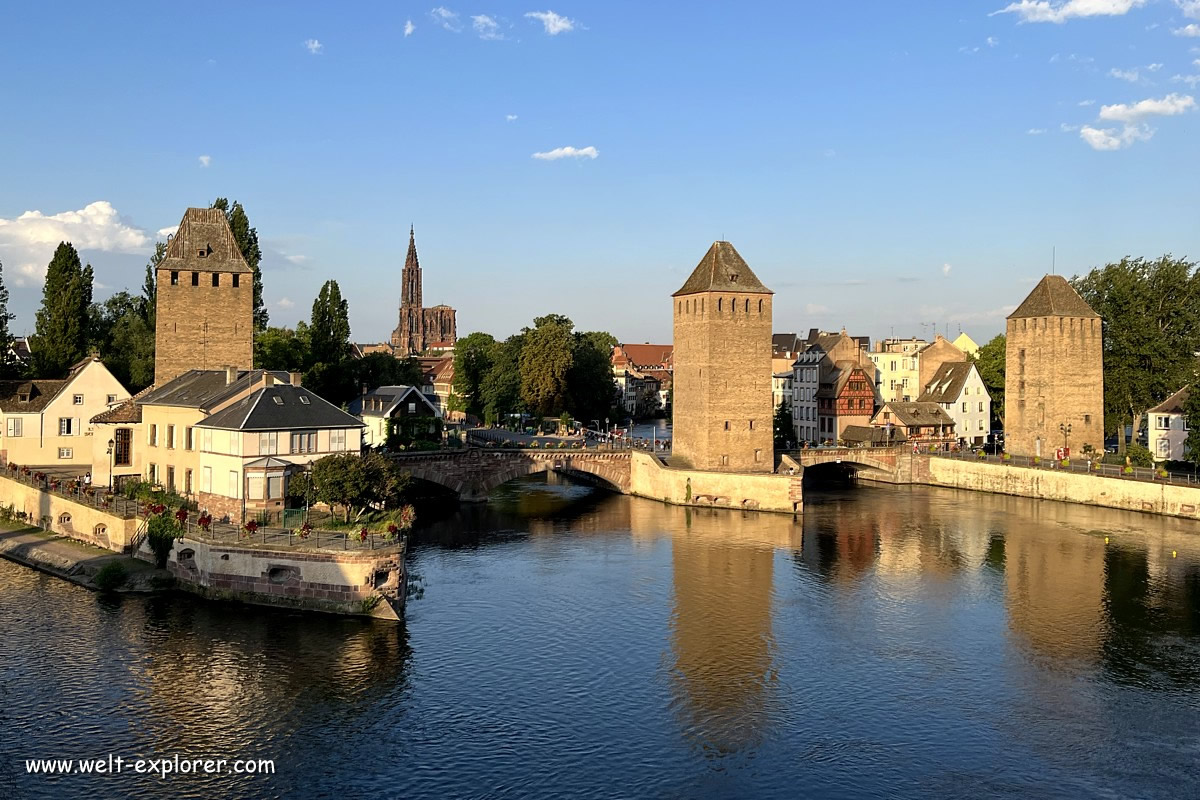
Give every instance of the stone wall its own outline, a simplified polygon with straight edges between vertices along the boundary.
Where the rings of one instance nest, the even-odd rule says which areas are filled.
[[[230,365],[245,369],[253,367],[253,273],[238,273],[239,286],[231,285],[236,273],[218,272],[220,286],[212,286],[213,271],[199,272],[198,285],[192,286],[192,271],[178,271],[178,285],[171,285],[172,268],[160,268],[157,273],[155,382],[158,386],[190,369],[220,369]]]
[[[393,619],[402,618],[407,583],[402,546],[372,551],[336,551],[262,548],[249,545],[215,542],[185,537],[177,540],[167,567],[185,589],[206,597],[235,600],[260,605],[280,606]]]
[[[793,513],[803,510],[802,475],[753,474],[667,468],[655,456],[636,450],[631,456],[631,494],[679,505],[734,508]]]
[[[1110,508],[1154,513],[1200,520],[1200,488],[1063,471],[1035,469],[983,462],[926,457],[921,459],[913,481],[929,485],[981,491],[1039,499],[1078,503]]]
[[[770,472],[774,469],[771,347],[772,325],[772,298],[770,294],[701,292],[672,298],[674,342],[673,403],[673,456],[681,463],[695,469],[736,472]]]
[[[0,477],[0,505],[13,507],[14,512],[24,512],[31,524],[39,525],[48,520],[48,530],[116,552],[124,551],[136,532],[139,522],[137,518],[125,519],[85,504],[76,502],[54,493],[44,491],[8,478]]]

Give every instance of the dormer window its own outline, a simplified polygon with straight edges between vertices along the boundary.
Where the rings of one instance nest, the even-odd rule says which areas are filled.
[[[738,274],[734,273],[730,274],[729,275],[729,282],[732,283],[737,283],[738,278]]]
[[[208,254],[212,252],[212,247],[206,244],[204,247],[197,250],[197,258],[206,258]]]
[[[20,392],[18,395],[19,402],[24,403],[28,403],[30,400],[30,392]]]

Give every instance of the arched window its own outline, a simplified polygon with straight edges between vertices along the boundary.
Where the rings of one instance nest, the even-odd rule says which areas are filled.
[[[71,513],[64,512],[58,516],[58,523],[63,525],[70,524],[72,520]]]
[[[745,301],[745,306],[744,311],[748,314],[750,310],[750,301],[748,297]]]
[[[720,312],[722,309],[722,300],[723,299],[719,298],[718,299],[717,311]]]
[[[107,530],[106,525],[102,524],[97,524],[93,530],[93,534],[98,537],[105,536],[107,535]]]
[[[701,298],[700,305],[700,313],[703,314],[705,310],[705,305],[704,298]]]
[[[761,298],[758,302],[758,313],[762,315],[763,309],[763,301]]]
[[[678,301],[678,306],[677,313],[682,313],[682,301]]]

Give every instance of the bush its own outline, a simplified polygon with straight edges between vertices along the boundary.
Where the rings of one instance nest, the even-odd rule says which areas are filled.
[[[147,528],[147,541],[155,556],[156,566],[161,569],[165,568],[176,538],[181,535],[181,530],[174,518],[160,515],[154,515],[148,519]]]
[[[111,561],[98,571],[92,581],[100,591],[113,591],[124,584],[128,576],[128,572],[125,566],[118,561]]]

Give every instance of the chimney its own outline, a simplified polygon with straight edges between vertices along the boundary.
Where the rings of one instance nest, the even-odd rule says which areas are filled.
[[[263,371],[263,384],[264,388],[269,388],[273,386],[275,381],[275,377],[273,373],[269,371]]]
[[[234,366],[230,365],[225,367],[226,373],[226,385],[232,385],[238,378],[238,369]]]
[[[289,372],[289,381],[292,386],[297,388],[301,387],[302,383],[302,377],[301,373],[297,372]]]

